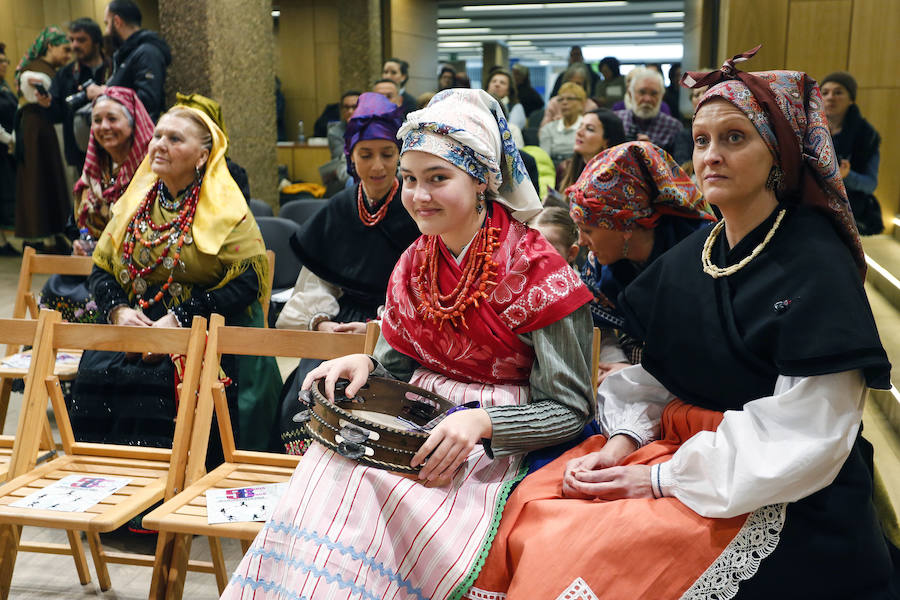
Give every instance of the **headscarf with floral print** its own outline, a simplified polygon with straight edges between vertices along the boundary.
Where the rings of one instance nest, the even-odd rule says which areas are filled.
[[[403,142],[401,155],[410,150],[427,152],[446,160],[488,186],[488,190],[496,196],[496,201],[508,208],[515,219],[525,222],[541,211],[542,205],[514,142],[503,112],[498,102],[484,90],[462,89],[449,89],[438,93],[424,109],[410,113],[397,135]]]
[[[689,88],[710,86],[697,105],[697,110],[713,99],[722,98],[740,109],[753,124],[775,158],[776,164],[783,170],[783,186],[776,192],[780,200],[813,206],[829,218],[842,240],[849,249],[863,278],[866,271],[865,258],[842,178],[824,110],[824,105],[817,82],[803,72],[787,71],[742,72],[735,68],[735,63],[747,60],[759,51],[758,47],[728,59],[720,70],[708,73],[688,72],[682,78],[682,84]]]
[[[55,26],[48,26],[41,31],[19,63],[15,71],[16,84],[20,86],[20,77],[28,63],[44,55],[49,46],[58,46],[69,42],[68,37],[61,29]]]
[[[629,231],[637,227],[648,229],[655,227],[661,215],[669,214],[698,219],[715,220],[701,194],[690,178],[666,152],[649,142],[634,141],[621,144],[601,152],[588,163],[576,183],[565,190],[570,202],[570,214],[576,223],[617,231]]]

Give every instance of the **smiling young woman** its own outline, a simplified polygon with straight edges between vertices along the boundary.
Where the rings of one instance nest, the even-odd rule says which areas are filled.
[[[439,600],[461,597],[476,575],[511,486],[522,477],[524,453],[578,436],[594,411],[588,370],[590,327],[586,304],[590,295],[564,260],[540,234],[523,223],[542,209],[496,100],[482,90],[444,90],[402,127],[401,172],[404,180],[403,203],[423,233],[400,258],[392,274],[375,356],[353,355],[325,363],[308,375],[303,387],[322,377],[329,395],[338,376],[351,380],[344,393],[352,397],[371,375],[399,377],[469,408],[452,412],[437,425],[409,463],[423,466],[417,480],[355,463],[315,443],[306,452],[268,526],[245,556],[222,598],[239,598],[251,590],[269,592],[272,599],[283,590],[308,598],[407,597],[412,589],[417,597]],[[305,557],[322,556],[313,567]],[[328,539],[306,534],[327,531]]]

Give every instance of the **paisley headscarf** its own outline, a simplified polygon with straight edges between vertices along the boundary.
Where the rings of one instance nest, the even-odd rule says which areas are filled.
[[[41,31],[19,63],[15,71],[15,76],[17,85],[21,85],[19,79],[27,64],[43,55],[49,46],[58,46],[69,42],[68,37],[61,29],[55,26],[48,26]]]
[[[540,212],[542,205],[514,142],[506,119],[498,102],[484,90],[462,89],[449,89],[438,93],[424,109],[410,113],[398,134],[403,140],[402,154],[410,150],[427,152],[446,160],[488,186],[488,190],[496,196],[496,201],[508,208],[515,219],[525,222]]]
[[[759,50],[758,46],[754,49],[727,59],[720,70],[707,73],[689,72],[683,75],[682,84],[689,88],[710,86],[698,104],[697,109],[714,98],[723,98],[741,110],[754,125],[784,173],[784,184],[778,195],[780,200],[813,206],[829,218],[842,240],[849,249],[863,278],[866,271],[865,258],[842,178],[824,110],[824,105],[817,82],[803,72],[789,71],[742,72],[736,69],[735,64],[749,59]]]
[[[83,171],[81,176],[74,186],[74,193],[76,197],[86,191],[75,216],[79,228],[88,226],[89,221],[106,223],[109,208],[124,192],[137,168],[147,153],[148,145],[153,136],[154,124],[138,96],[132,89],[115,86],[108,87],[103,95],[94,100],[95,105],[99,99],[109,98],[119,104],[127,114],[132,122],[132,143],[128,156],[120,166],[114,182],[107,188],[102,188],[103,169],[102,158],[110,159],[108,154],[92,134],[89,139]],[[102,230],[90,233],[97,238]],[[91,219],[91,215],[103,215],[98,219]]]
[[[344,136],[345,143],[344,148],[348,173],[355,179],[359,180],[351,156],[352,150],[359,141],[370,140],[382,140],[391,141],[400,146],[397,133],[403,122],[403,109],[386,98],[382,93],[366,92],[359,96],[357,107],[347,124]]]
[[[637,226],[646,229],[654,228],[661,214],[669,214],[689,218],[715,220],[701,194],[690,178],[667,153],[650,142],[634,141],[615,146],[600,153],[587,164],[577,182],[565,189],[570,202],[570,214],[576,223],[617,231],[631,231]]]

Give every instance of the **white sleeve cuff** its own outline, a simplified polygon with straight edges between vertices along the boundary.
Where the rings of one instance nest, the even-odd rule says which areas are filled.
[[[671,467],[668,461],[651,465],[651,488],[654,498],[660,498],[674,495],[673,490],[675,482],[671,472]]]

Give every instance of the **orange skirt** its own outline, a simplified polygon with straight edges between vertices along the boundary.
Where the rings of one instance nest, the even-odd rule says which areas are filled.
[[[569,600],[650,598],[657,600],[681,597],[711,566],[743,528],[748,515],[725,519],[704,518],[674,498],[603,501],[562,498],[561,485],[567,461],[601,449],[607,438],[596,435],[526,478],[509,498],[497,534],[480,575],[466,597],[476,600],[529,599],[564,599]],[[682,443],[700,431],[717,429],[724,413],[699,408],[676,400],[667,406],[662,417],[662,439],[635,451],[624,461],[624,465],[651,465],[669,460]],[[722,581],[724,587],[737,583]]]

